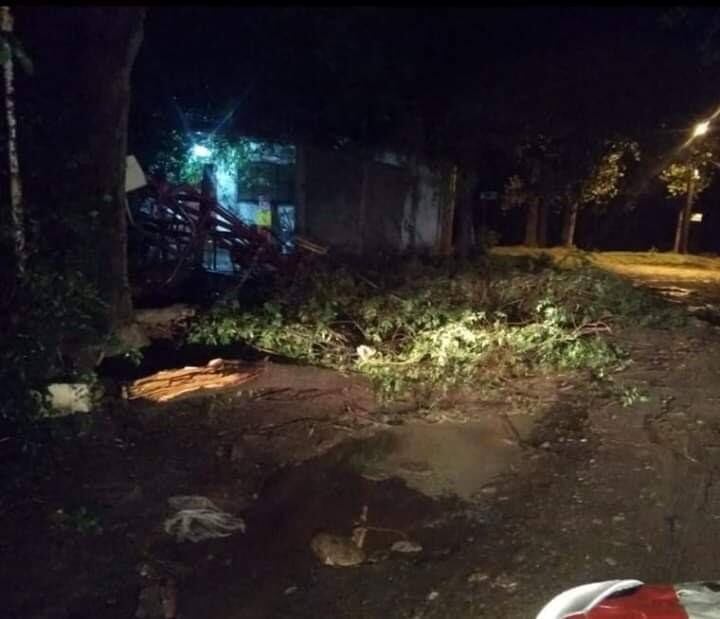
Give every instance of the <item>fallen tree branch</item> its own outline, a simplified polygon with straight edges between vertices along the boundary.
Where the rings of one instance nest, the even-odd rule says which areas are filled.
[[[264,371],[264,366],[220,359],[211,360],[205,367],[188,367],[176,370],[162,371],[145,378],[134,381],[126,391],[126,398],[130,400],[142,398],[159,402],[164,402],[199,391],[209,391],[229,388],[238,386],[254,379]]]

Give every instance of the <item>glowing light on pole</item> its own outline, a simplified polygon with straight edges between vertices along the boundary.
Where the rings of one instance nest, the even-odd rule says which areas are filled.
[[[696,124],[693,130],[692,137],[695,138],[705,135],[708,131],[710,126],[710,121],[704,121]]]
[[[200,144],[195,144],[192,149],[192,153],[194,157],[201,158],[208,158],[212,155],[212,151],[204,145]]]

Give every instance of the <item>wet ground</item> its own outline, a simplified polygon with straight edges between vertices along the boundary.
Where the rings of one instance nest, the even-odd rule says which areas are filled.
[[[270,363],[263,377],[233,392],[160,405],[112,400],[88,422],[59,420],[65,440],[56,441],[48,472],[0,501],[0,581],[4,618],[176,617],[219,619],[280,617],[531,618],[552,595],[574,585],[601,579],[630,577],[657,583],[718,578],[715,541],[720,536],[720,334],[712,325],[699,321],[686,329],[614,333],[617,343],[630,351],[635,363],[613,378],[619,391],[637,394],[624,399],[593,386],[586,376],[540,376],[517,382],[496,393],[457,393],[447,411],[424,417],[381,407],[363,381],[318,369]],[[178,495],[202,495],[245,522],[247,531],[196,543],[178,542],[163,530],[163,521],[174,513],[167,500]],[[367,528],[367,563],[341,568],[323,566],[310,549],[310,540],[320,531],[348,537],[359,523]],[[401,553],[390,550],[401,539],[421,546],[419,553]],[[172,597],[176,608],[153,606],[152,597]]]

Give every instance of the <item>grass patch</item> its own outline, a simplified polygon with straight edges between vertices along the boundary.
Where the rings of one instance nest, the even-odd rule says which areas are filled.
[[[279,282],[268,300],[253,308],[242,307],[238,301],[221,304],[194,323],[189,336],[192,342],[222,346],[241,341],[265,352],[344,371],[356,371],[369,377],[383,398],[394,399],[412,395],[427,402],[467,383],[482,386],[534,371],[590,369],[600,374],[624,361],[627,356],[603,336],[617,325],[671,326],[680,322],[684,315],[661,300],[619,278],[582,263],[573,269],[559,268],[550,259],[523,256],[518,259],[499,256],[485,262],[468,263],[462,268],[409,261],[380,271],[362,271],[322,264]]]
[[[606,271],[638,280],[672,280],[703,283],[720,282],[720,258],[702,255],[684,255],[671,252],[648,251],[644,252],[625,252],[621,251],[601,252],[587,252],[574,248],[557,247],[549,248],[531,248],[523,246],[494,247],[492,251],[495,256],[518,261],[542,258],[564,268],[575,268],[579,266],[594,266]]]

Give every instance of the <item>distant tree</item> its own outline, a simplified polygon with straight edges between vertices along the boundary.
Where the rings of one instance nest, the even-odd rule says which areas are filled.
[[[683,206],[678,209],[673,250],[679,253],[687,253],[691,213],[694,202],[710,185],[715,175],[713,143],[705,141],[692,144],[683,159],[669,164],[660,174],[660,179],[664,184],[669,198],[684,198]]]
[[[534,189],[532,184],[532,180],[527,181],[521,176],[516,174],[509,177],[506,182],[504,189],[501,207],[506,210],[514,208],[527,208],[524,244],[531,247],[538,245],[537,232],[537,215],[540,196]]]
[[[574,135],[561,140],[539,136],[533,141],[522,144],[518,151],[518,156],[520,171],[509,178],[505,186],[503,208],[524,208],[526,212],[525,244],[531,246],[543,244],[542,232],[546,225],[546,219],[551,210],[564,212],[563,245],[574,246],[578,214],[584,206],[604,206],[619,195],[630,162],[639,160],[640,154],[638,144],[626,138],[616,138],[595,142]]]
[[[563,177],[556,198],[563,202],[566,215],[563,233],[563,244],[568,247],[574,246],[579,211],[585,206],[591,205],[598,206],[605,205],[618,196],[629,164],[640,160],[640,151],[637,143],[626,138],[617,137],[603,141],[598,145],[587,145],[578,149],[568,145],[563,151],[564,156],[559,162],[559,173]]]
[[[525,227],[524,244],[528,246],[544,246],[546,242],[547,219],[557,196],[557,144],[546,135],[540,134],[533,138],[525,140],[515,150],[516,163],[518,171],[507,179],[500,208],[507,209],[525,209]]]

